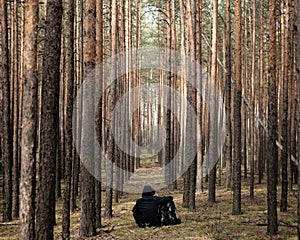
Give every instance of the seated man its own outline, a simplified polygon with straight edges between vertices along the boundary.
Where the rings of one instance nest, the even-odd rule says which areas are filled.
[[[150,186],[146,185],[143,190],[142,197],[136,201],[136,204],[133,209],[133,214],[134,218],[139,227],[152,226],[158,226],[174,224],[179,224],[181,219],[177,219],[175,212],[175,205],[173,201],[173,196],[161,197],[155,196],[155,190]]]

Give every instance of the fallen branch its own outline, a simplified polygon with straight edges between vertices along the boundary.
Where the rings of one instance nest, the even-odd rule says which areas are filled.
[[[299,226],[296,224],[290,224],[286,222],[282,221],[279,221],[278,226],[289,227],[293,228],[297,228]],[[240,223],[243,224],[247,224],[259,226],[267,226],[267,223],[259,223],[248,221],[244,221]]]
[[[19,224],[15,222],[6,222],[8,223],[3,222],[5,223],[0,223],[0,226],[15,226]]]
[[[296,224],[290,224],[283,221],[280,221],[279,226],[283,226],[288,227],[296,228],[299,226]]]

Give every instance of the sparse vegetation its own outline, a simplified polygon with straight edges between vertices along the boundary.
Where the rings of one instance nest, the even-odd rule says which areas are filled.
[[[140,196],[136,194],[125,194],[120,198],[120,202],[113,207],[113,218],[110,220],[103,218],[103,228],[97,230],[97,235],[87,239],[122,239],[126,240],[155,239],[254,239],[297,239],[297,230],[296,226],[297,218],[297,203],[296,192],[289,192],[289,205],[288,212],[284,213],[278,211],[279,215],[279,234],[272,238],[266,234],[267,214],[267,200],[266,187],[265,183],[255,185],[255,199],[250,201],[248,180],[244,180],[242,192],[242,207],[243,211],[242,215],[233,216],[231,213],[232,207],[232,192],[227,190],[222,187],[217,190],[217,203],[211,207],[207,203],[207,192],[197,192],[196,197],[196,203],[197,211],[188,213],[187,209],[182,208],[182,197],[181,190],[173,190],[165,189],[158,192],[159,195],[172,195],[176,204],[178,217],[182,219],[182,224],[174,226],[165,226],[158,228],[139,228],[134,221],[131,210],[137,200]],[[6,224],[1,224],[0,239],[17,239],[18,235],[18,221],[14,221]],[[80,217],[80,209],[77,209],[71,216],[71,235],[72,239],[80,239],[79,235]],[[57,206],[57,225],[55,228],[55,239],[61,239],[62,200],[59,200]]]

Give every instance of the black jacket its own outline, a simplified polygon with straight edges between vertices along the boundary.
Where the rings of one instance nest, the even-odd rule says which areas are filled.
[[[137,224],[146,224],[150,226],[159,226],[161,225],[160,221],[159,212],[159,206],[169,201],[170,201],[174,200],[172,196],[163,197],[153,196],[144,196],[136,201],[136,204],[133,209],[133,214]]]

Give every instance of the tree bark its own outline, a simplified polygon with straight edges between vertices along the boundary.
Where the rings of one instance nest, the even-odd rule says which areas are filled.
[[[231,9],[230,0],[226,0],[226,85],[225,83],[226,93],[226,127],[227,133],[225,145],[225,150],[226,172],[226,187],[227,189],[231,189],[232,185],[232,138],[231,115],[231,76],[232,73],[231,68],[231,15],[230,11]]]
[[[255,141],[255,129],[256,131],[255,124],[255,119],[256,97],[256,84],[255,80],[256,80],[255,76],[256,64],[255,59],[256,61],[256,0],[253,0],[252,5],[252,36],[251,40],[252,44],[251,48],[252,48],[251,70],[251,81],[252,87],[251,85],[252,106],[252,112],[250,112],[250,130],[251,128],[250,135],[251,133],[250,148],[250,198],[254,200],[254,185],[255,181],[254,176],[255,159],[256,147],[257,145]]]
[[[212,40],[211,73],[211,81],[213,86],[217,87],[218,77],[218,72],[217,74],[218,68],[217,62],[218,56],[218,47],[217,43],[218,35],[218,2],[219,1],[215,0],[213,2],[213,11],[212,18],[213,16],[212,29]],[[208,161],[208,166],[213,168],[209,169],[209,185],[208,202],[213,205],[216,201],[216,164],[215,166],[211,166],[211,162],[212,162],[216,161],[209,156],[207,157],[211,158]],[[216,129],[218,119],[217,114],[217,107],[213,105],[213,109],[209,110],[214,112],[215,119],[209,119],[212,124],[211,129]],[[212,152],[216,152],[217,151],[216,140],[216,135],[214,134],[212,139],[211,140],[213,144],[210,146],[213,148]],[[211,92],[213,98],[216,96],[216,92]],[[212,88],[211,90],[215,91],[217,91]]]
[[[241,99],[242,94],[241,73],[241,39],[242,34],[241,32],[242,28],[241,17],[242,19],[241,4],[241,0],[235,0],[234,3],[235,15],[234,13],[235,29],[234,37],[235,41],[235,73],[234,78],[235,82],[234,109],[234,151],[233,174],[233,214],[236,215],[241,214],[241,161],[242,157],[241,134]]]
[[[12,220],[12,166],[13,162],[12,141],[12,133],[11,131],[12,127],[10,119],[11,112],[10,105],[11,91],[10,87],[9,74],[8,39],[7,6],[7,2],[3,0],[0,2],[1,14],[1,18],[0,22],[1,26],[0,32],[1,50],[1,70],[2,91],[3,113],[2,117],[3,123],[2,155],[3,165],[3,222],[6,222]]]
[[[59,105],[59,97],[60,69],[61,37],[62,11],[62,0],[54,0],[49,2],[48,0],[46,8],[47,9],[45,35],[45,43],[43,63],[42,97],[41,141],[39,173],[39,187],[37,205],[37,218],[36,239],[53,239],[54,235],[53,230],[55,222],[55,188],[56,154],[56,148],[58,139]]]
[[[268,13],[269,19],[268,24],[269,28],[268,37],[268,90],[268,156],[267,161],[268,181],[268,185],[267,189],[268,193],[268,221],[267,232],[271,235],[277,234],[278,227],[277,218],[277,185],[278,163],[278,151],[276,143],[277,139],[277,132],[278,126],[277,122],[278,118],[277,113],[277,95],[276,72],[277,74],[276,65],[276,0],[269,0],[268,9]]]
[[[263,37],[265,30],[264,32],[263,15],[263,4],[261,0],[260,5],[260,16],[259,47],[259,78],[260,91],[259,92],[259,115],[260,119],[264,122],[265,116],[264,117],[265,113],[264,111],[265,107],[264,99],[265,99],[264,87],[265,89],[264,69],[264,42]],[[262,182],[264,170],[265,160],[264,162],[265,156],[265,152],[264,154],[265,146],[265,129],[260,124],[259,129],[259,144],[258,165],[258,183],[261,184]]]
[[[19,238],[25,240],[30,240],[35,239],[35,199],[36,177],[36,141],[37,137],[36,133],[37,127],[37,91],[38,87],[37,76],[38,78],[37,69],[37,48],[38,18],[39,8],[37,0],[28,0],[25,2],[24,45],[24,76],[23,99],[23,104],[21,144],[21,168],[20,191],[20,219]]]
[[[300,9],[300,0],[298,0],[296,6],[297,4],[296,13],[296,43],[295,47],[296,51],[296,80],[297,84],[296,87],[297,111],[296,116],[297,122],[296,120],[297,128],[297,135],[299,140],[300,134],[300,53],[299,49],[300,45],[300,15],[299,17],[300,12],[299,7]],[[300,141],[298,141],[296,147],[298,155],[296,157],[298,164],[298,195],[297,193],[298,199],[298,207],[297,211],[298,215],[298,228],[297,226],[298,239],[300,239],[300,173],[300,163],[299,165],[300,159]]]
[[[17,20],[19,16],[19,5],[16,0],[14,0],[14,7],[13,12],[16,17],[13,22],[14,34],[13,40],[15,47],[14,45],[13,59],[14,59],[12,67],[13,73],[13,102],[13,148],[13,195],[12,218],[18,218],[19,216],[19,165],[20,161],[19,156],[19,148],[20,150],[19,141],[18,131],[19,125],[19,97],[20,93],[19,89],[20,85],[19,68],[19,44],[20,44],[18,35],[19,33],[19,25]]]
[[[73,52],[74,46],[74,0],[69,0],[69,2],[64,5],[66,17],[66,28],[65,33],[66,47],[65,51],[66,57],[66,62],[65,69],[67,76],[67,80],[66,89],[67,93],[66,120],[65,139],[66,143],[65,148],[66,152],[65,159],[65,186],[63,198],[63,205],[62,228],[62,239],[70,239],[70,208],[71,188],[72,170],[72,166],[74,158],[73,153],[72,125],[73,102],[74,94],[73,95],[74,87],[74,56]]]
[[[112,215],[112,202],[113,188],[112,190],[113,184],[113,163],[115,160],[115,144],[112,129],[109,129],[108,137],[107,150],[107,155],[108,159],[106,169],[107,181],[105,209],[105,216],[111,219]],[[117,21],[118,5],[118,0],[111,0],[111,33],[111,41],[110,56],[113,57],[117,54],[117,43],[118,37],[117,33],[118,29]],[[110,95],[108,104],[109,108],[109,113],[108,111],[109,117],[113,113],[116,101],[116,95],[117,91],[115,81],[111,85]],[[112,70],[110,76],[112,80],[116,80],[116,72]],[[112,66],[113,69],[117,69],[115,61]],[[116,124],[111,124],[114,125]]]
[[[282,188],[281,193],[280,212],[286,212],[287,210],[288,183],[288,134],[289,136],[288,129],[288,112],[289,96],[288,92],[289,78],[288,74],[289,72],[289,58],[290,38],[290,19],[289,17],[290,13],[289,0],[286,3],[286,22],[284,39],[284,48],[282,49],[284,52],[284,60],[282,61],[283,67],[283,77],[282,79],[283,83],[283,87],[282,91],[283,95],[282,104],[282,115],[280,115],[282,127],[282,138],[281,142],[282,146],[282,150],[280,155],[281,157],[281,176],[282,174],[281,184]]]
[[[96,54],[96,0],[85,0],[83,4],[83,65],[84,77],[88,76],[91,80],[91,85],[95,83],[94,75]],[[83,164],[81,167],[81,177],[80,181],[81,187],[81,207],[80,230],[80,237],[87,237],[94,236],[96,232],[95,200],[95,180],[91,173],[87,169]],[[82,134],[82,140],[81,138],[82,145],[87,145],[94,149],[92,146],[94,145],[94,129],[91,129],[91,131],[85,129],[85,130]],[[87,92],[88,96],[85,96],[85,99],[89,99],[83,102],[83,109],[88,108],[87,105],[91,105],[94,110],[94,92]],[[89,158],[90,164],[93,164],[95,159],[94,151],[88,152],[90,159]],[[94,119],[94,114],[93,110],[88,117]],[[82,119],[83,123],[84,124],[85,119]],[[90,89],[88,90],[92,91],[95,89]]]
[[[96,76],[102,80],[103,73],[103,69],[102,64],[104,56],[103,29],[103,0],[98,0],[96,7]],[[98,105],[95,118],[96,126],[96,131],[98,142],[103,148],[103,141],[104,143],[103,136],[103,100],[95,99],[95,101],[100,101],[94,103]],[[95,199],[96,221],[96,227],[101,227],[102,223],[101,222],[101,213],[102,191],[102,182],[95,180]],[[96,161],[100,161],[96,169],[100,172],[100,179],[101,177],[101,173],[102,169],[101,160],[102,162],[101,156],[96,156]],[[99,86],[95,86],[101,93],[103,88],[103,84],[101,80],[100,81]]]

